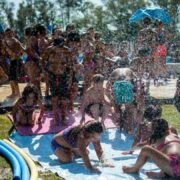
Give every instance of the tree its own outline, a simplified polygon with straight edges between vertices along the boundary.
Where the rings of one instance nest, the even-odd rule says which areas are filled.
[[[15,21],[14,16],[13,9],[15,5],[14,4],[13,2],[9,3],[5,0],[2,0],[0,4],[0,9],[2,10],[1,15],[3,11],[4,15],[4,19],[7,20],[7,25],[11,28],[13,28],[15,24],[14,23],[14,19]]]
[[[56,13],[54,5],[52,2],[45,0],[40,0],[42,1],[36,0],[34,0],[34,7],[36,14],[37,12],[37,18],[36,16],[37,20],[36,18],[37,23],[43,24],[47,27],[50,24],[52,24],[55,18],[55,13]]]
[[[145,7],[149,4],[147,1],[143,0],[133,0],[135,1],[127,0],[117,0],[115,1],[107,0],[105,1],[105,5],[107,8],[107,16],[109,16],[109,18],[108,22],[112,25],[116,27],[117,29],[115,33],[117,37],[116,37],[118,41],[124,40],[131,39],[135,36],[140,29],[141,27],[138,23],[134,24],[129,24],[129,19],[132,15],[137,9]]]
[[[57,4],[58,3],[60,10],[61,10],[65,13],[63,13],[63,17],[62,17],[64,21],[66,24],[72,21],[71,20],[72,15],[74,15],[74,13],[78,7],[80,7],[83,1],[84,0],[56,0]]]
[[[36,23],[36,17],[37,15],[35,10],[32,4],[30,3],[25,4],[24,2],[23,2],[19,4],[19,7],[17,11],[17,18],[15,22],[16,22],[16,28],[18,32],[21,38],[23,36],[24,28],[28,26],[34,26]]]

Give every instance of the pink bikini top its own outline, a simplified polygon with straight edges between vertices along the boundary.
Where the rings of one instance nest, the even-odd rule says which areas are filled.
[[[180,140],[171,140],[173,141],[169,141],[165,143],[163,143],[157,146],[156,149],[159,150],[159,151],[167,145],[171,143],[179,143],[180,145]]]

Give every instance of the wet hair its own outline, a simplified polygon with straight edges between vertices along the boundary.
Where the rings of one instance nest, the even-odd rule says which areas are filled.
[[[146,16],[143,20],[144,24],[147,25],[151,24],[151,18],[147,17]]]
[[[159,20],[156,20],[154,24],[155,28],[156,27],[160,25],[163,25],[163,22]]]
[[[94,83],[103,83],[105,79],[103,75],[99,74],[95,74],[95,76],[94,74],[91,81]]]
[[[35,26],[37,33],[39,33],[41,35],[46,35],[46,27],[40,24],[38,24],[37,26],[36,24],[36,28]]]
[[[28,36],[36,36],[37,35],[37,31],[35,27],[27,27],[25,30],[25,35]]]
[[[145,109],[144,114],[144,118],[149,121],[151,122],[152,121],[157,118],[160,118],[162,114],[162,108],[158,105],[150,104],[152,105],[150,105]]]
[[[157,140],[162,138],[164,136],[169,134],[168,129],[169,131],[169,126],[167,121],[164,119],[154,119],[156,120],[152,121],[152,131],[153,131],[151,136],[150,138],[150,142],[151,144],[156,142]]]
[[[71,30],[75,30],[75,25],[73,24],[68,24],[66,27],[66,31]]]
[[[54,43],[53,44],[54,46],[63,47],[65,42],[64,38],[61,37],[57,39],[54,39]]]
[[[68,41],[72,41],[79,42],[80,40],[80,34],[74,31],[72,32],[71,32],[67,35],[67,39]]]
[[[9,28],[8,28],[4,31],[7,32],[11,32],[13,31]]]
[[[38,93],[36,87],[32,85],[27,85],[24,89],[22,93],[22,98],[25,103],[28,98],[28,95],[32,93],[35,95],[35,99],[33,100],[38,100]]]
[[[102,122],[96,121],[89,121],[87,122],[83,125],[79,125],[71,129],[69,133],[68,138],[69,139],[76,141],[79,134],[83,131],[85,133],[93,134],[94,133],[103,133],[103,127],[101,123]]]
[[[96,40],[100,40],[101,36],[102,35],[98,32],[96,32],[94,37]]]
[[[27,36],[31,36],[32,30],[34,28],[30,27],[26,27],[28,28],[25,28],[25,35]]]

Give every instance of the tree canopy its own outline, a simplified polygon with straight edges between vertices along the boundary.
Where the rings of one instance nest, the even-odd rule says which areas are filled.
[[[97,31],[101,33],[105,41],[109,41],[110,38],[112,42],[113,41],[117,41],[133,39],[142,26],[141,22],[129,24],[129,19],[134,12],[138,9],[152,5],[152,1],[142,0],[133,0],[135,1],[127,0],[102,0],[104,6],[98,6],[94,5],[91,1],[83,0],[25,0],[19,4],[16,13],[13,11],[14,7],[14,3],[11,3],[6,0],[1,0],[0,5],[0,23],[4,24],[8,27],[15,29],[20,36],[22,36],[24,28],[28,26],[33,26],[40,23],[46,26],[51,25],[56,25],[59,23],[61,27],[65,27],[68,23],[73,22],[79,30],[92,26],[94,26]],[[179,27],[178,26],[180,23],[180,2],[177,0],[153,0],[154,5],[159,6],[163,8],[166,8],[173,20],[173,22],[168,26],[169,30],[176,34],[176,37],[180,37]]]

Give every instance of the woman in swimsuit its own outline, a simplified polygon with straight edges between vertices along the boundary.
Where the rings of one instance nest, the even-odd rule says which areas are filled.
[[[37,91],[36,90],[34,86],[31,86],[29,85],[25,87],[23,93],[22,92],[22,97],[18,100],[13,108],[12,113],[15,123],[23,125],[34,125],[35,123],[35,109],[36,109],[38,105],[40,109],[40,114],[38,119],[38,123],[40,123],[42,117],[44,112],[44,107],[40,100],[39,100]]]
[[[103,132],[103,128],[100,122],[89,121],[83,125],[80,125],[73,127],[68,128],[55,135],[51,142],[51,147],[55,154],[58,158],[61,163],[68,163],[72,162],[74,156],[82,157],[82,158],[87,169],[93,172],[99,173],[101,171],[97,168],[92,166],[88,154],[87,146],[91,143],[93,143],[98,158],[105,168],[106,167],[113,167],[112,165],[108,164],[104,157],[103,151],[100,142],[100,136]]]
[[[162,119],[157,119],[153,121],[152,126],[153,131],[152,135],[150,139],[150,144],[154,144],[154,147],[147,145],[143,147],[134,166],[123,166],[123,171],[126,173],[138,173],[140,169],[149,159],[153,161],[161,170],[160,172],[152,172],[150,171],[146,173],[149,178],[162,178],[168,176],[174,177],[176,178],[180,178],[180,140],[177,135],[173,134],[175,133],[170,133],[170,131],[167,120]]]

